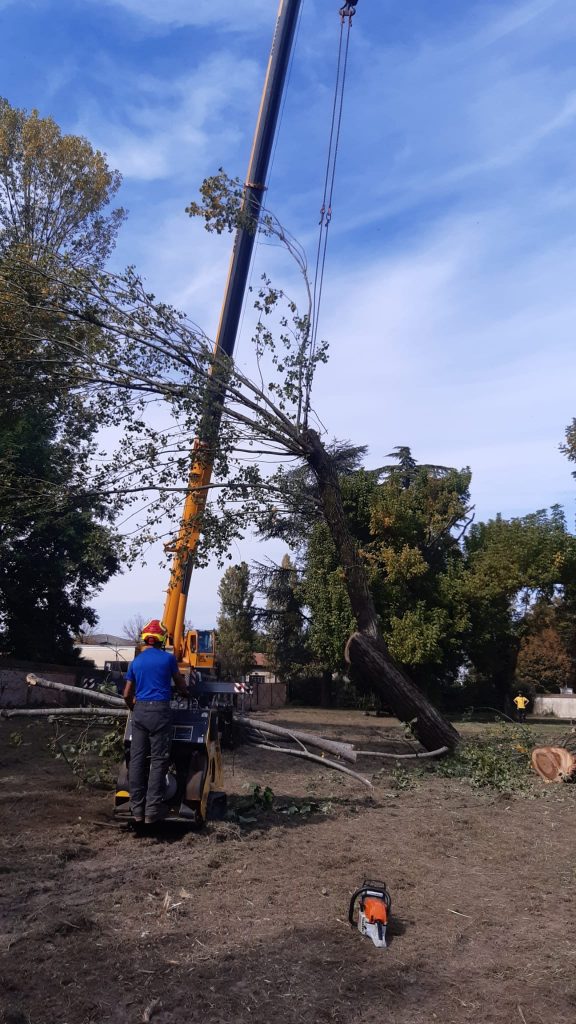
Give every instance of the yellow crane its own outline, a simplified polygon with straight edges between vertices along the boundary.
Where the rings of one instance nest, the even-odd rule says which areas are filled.
[[[183,669],[193,668],[210,673],[215,667],[215,638],[213,630],[184,630],[186,606],[193,566],[193,558],[201,533],[202,519],[212,474],[213,462],[210,445],[215,443],[222,415],[225,391],[216,384],[209,414],[209,439],[200,436],[195,442],[186,498],[178,536],[175,541],[172,567],[163,615],[163,623],[168,635],[167,645],[174,653]],[[231,718],[231,708],[216,708],[213,701],[200,702],[189,700],[187,706],[172,706],[173,733],[170,770],[167,776],[165,797],[170,818],[202,824],[208,816],[218,816],[226,805],[223,787],[220,738]],[[302,0],[280,0],[277,18],[243,195],[242,210],[253,224],[258,223],[287,70]],[[236,233],[214,352],[232,357],[237,334],[256,233],[240,227]],[[116,785],[115,812],[120,817],[130,817],[128,778],[131,740],[131,720],[129,716],[125,734],[125,758]],[[218,683],[219,690],[227,685]]]
[[[174,547],[173,563],[162,619],[168,633],[170,647],[184,666],[210,670],[214,668],[215,660],[214,634],[209,638],[206,631],[184,631],[186,607],[193,565],[193,558],[201,533],[203,513],[212,476],[213,459],[203,438],[196,440],[188,483],[188,489],[179,532]],[[258,223],[289,61],[302,0],[280,0],[277,18],[244,189],[241,212],[252,225]],[[233,355],[248,277],[255,238],[255,231],[240,226],[236,233],[214,350],[215,354]],[[210,432],[212,440],[216,438],[224,399],[223,390],[216,389],[215,406],[210,411]]]
[[[253,226],[258,224],[287,71],[302,0],[280,0],[275,31],[273,38],[244,189],[239,223],[250,224],[250,229],[239,227],[236,234],[214,349],[215,356],[222,353],[229,357],[233,356],[256,233]],[[168,644],[184,667],[213,672],[216,664],[215,636],[213,631],[184,631],[187,601],[193,565],[193,557],[200,538],[203,514],[212,477],[213,459],[205,438],[196,439],[188,483],[188,490],[178,535],[174,547],[174,557],[162,620],[168,632]],[[225,391],[216,388],[213,406],[210,411],[210,436],[212,445],[217,437]],[[347,18],[349,32],[358,0],[346,0],[339,11],[342,27]],[[325,226],[329,224],[331,213],[327,210]]]

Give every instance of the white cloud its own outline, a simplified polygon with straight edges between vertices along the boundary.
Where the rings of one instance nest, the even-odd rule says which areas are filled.
[[[140,229],[136,237],[132,236],[129,249],[119,248],[116,258],[118,264],[127,263],[136,249],[138,269],[145,279],[149,288],[163,300],[185,311],[209,336],[213,336],[218,321],[231,245],[231,238],[207,234],[199,222],[186,216],[184,212],[184,195],[179,208],[174,209],[174,203],[165,204],[155,211],[156,216],[147,225],[144,217],[140,223]]]
[[[357,228],[377,218],[384,220],[431,202],[445,203],[474,200],[474,193],[491,190],[493,202],[536,181],[551,185],[550,163],[555,177],[570,174],[571,135],[575,113],[575,76],[566,50],[576,31],[576,8],[570,0],[543,0],[523,5],[503,4],[504,14],[494,18],[495,7],[476,7],[469,17],[434,34],[420,35],[394,46],[393,33],[384,39],[363,33],[363,18],[358,18],[359,37],[355,38],[348,88],[335,208],[334,230],[338,230],[340,207],[356,211],[351,222]],[[316,104],[310,116],[319,120]]]
[[[119,6],[131,14],[154,24],[179,27],[190,26],[222,28],[228,30],[248,32],[270,22],[271,0],[105,0],[110,5]]]
[[[195,187],[201,169],[207,164],[214,169],[213,154],[225,155],[238,144],[239,132],[237,122],[246,105],[253,98],[258,72],[257,64],[249,59],[240,60],[227,53],[217,53],[198,63],[192,74],[169,79],[162,79],[149,75],[125,75],[122,80],[123,95],[131,98],[115,105],[114,114],[93,102],[84,108],[78,122],[78,129],[86,134],[107,153],[111,165],[118,168],[126,178],[147,181],[171,178],[172,184],[183,174]],[[107,77],[111,70],[103,59],[99,72],[100,77]]]
[[[331,278],[322,332],[331,339],[331,361],[318,377],[315,404],[330,434],[335,432],[371,446],[371,464],[378,465],[395,444],[409,444],[418,460],[472,466],[474,494],[484,515],[525,513],[572,497],[570,466],[557,450],[565,427],[576,412],[573,384],[576,373],[576,351],[573,345],[576,301],[571,282],[576,272],[576,257],[569,237],[552,245],[498,256],[499,241],[516,228],[512,219],[484,214],[481,228],[476,221],[443,222],[442,229],[395,255]]]
[[[476,42],[482,45],[490,45],[524,28],[534,20],[547,13],[551,8],[558,7],[563,0],[530,0],[530,2],[516,6],[512,6],[512,9],[503,16],[498,17],[479,32],[476,38]]]

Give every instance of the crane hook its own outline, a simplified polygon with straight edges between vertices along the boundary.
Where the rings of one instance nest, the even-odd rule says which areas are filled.
[[[356,7],[358,0],[347,0],[347,2],[341,7],[339,12],[342,22],[343,22],[345,18],[349,18],[349,25],[351,26],[353,16],[356,14]]]

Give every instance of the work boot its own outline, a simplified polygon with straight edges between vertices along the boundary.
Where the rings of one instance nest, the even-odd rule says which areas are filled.
[[[145,815],[144,821],[146,825],[151,825],[161,821],[165,819],[167,815],[168,811],[168,807],[164,806]]]

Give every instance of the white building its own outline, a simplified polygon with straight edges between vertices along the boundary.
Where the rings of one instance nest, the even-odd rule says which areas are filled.
[[[133,660],[135,651],[135,643],[129,639],[108,634],[95,634],[91,635],[82,635],[77,641],[81,657],[93,662],[95,668],[100,669],[106,668],[108,663],[119,663],[122,668],[127,667],[128,663]]]

